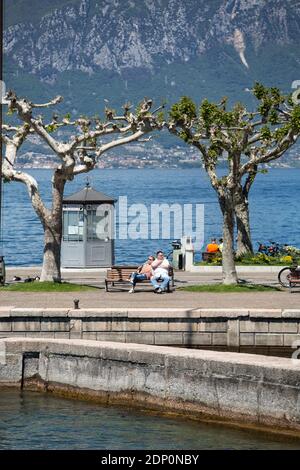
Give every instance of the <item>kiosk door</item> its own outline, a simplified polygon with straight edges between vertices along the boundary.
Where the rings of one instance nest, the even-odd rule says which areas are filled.
[[[101,267],[111,266],[113,262],[113,239],[112,228],[113,206],[109,204],[102,204],[98,206],[87,206],[87,232],[86,255],[86,266],[90,267],[94,266]]]
[[[62,249],[61,258],[63,267],[85,267],[85,250],[84,235],[85,229],[83,208],[79,207],[69,208],[63,210],[63,232]]]

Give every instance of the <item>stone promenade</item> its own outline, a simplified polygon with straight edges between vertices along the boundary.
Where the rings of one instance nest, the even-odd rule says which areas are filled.
[[[288,290],[280,292],[217,293],[196,293],[177,290],[170,294],[155,295],[148,287],[139,286],[135,294],[128,294],[128,287],[121,290],[113,290],[107,294],[104,290],[104,281],[106,270],[86,270],[81,272],[77,271],[63,271],[63,277],[64,281],[94,286],[99,288],[91,291],[64,293],[46,293],[0,292],[0,306],[29,307],[51,307],[74,308],[74,299],[80,299],[80,308],[105,308],[118,307],[131,308],[150,307],[215,308],[276,308],[285,309],[289,308],[300,309],[300,289],[290,294]],[[175,287],[199,284],[210,284],[221,282],[221,275],[212,273],[198,273],[175,272]],[[277,286],[277,273],[246,273],[240,276],[245,282]],[[38,268],[8,268],[7,273],[8,283],[17,275],[23,278],[40,274]]]
[[[262,292],[240,293],[199,293],[176,291],[170,294],[155,295],[151,292],[140,291],[133,295],[120,291],[107,293],[102,289],[93,291],[66,293],[30,293],[0,292],[0,306],[29,307],[51,307],[74,308],[74,299],[80,299],[80,308],[101,308],[105,307],[109,308],[122,307],[126,308],[155,307],[214,308],[278,308],[282,309],[286,308],[300,309],[300,295],[296,292],[291,294],[288,292]]]

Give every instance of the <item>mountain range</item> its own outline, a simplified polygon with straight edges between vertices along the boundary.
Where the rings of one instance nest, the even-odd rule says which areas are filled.
[[[293,0],[101,0],[100,0],[5,0],[4,41],[4,76],[7,87],[36,100],[44,100],[61,93],[64,97],[64,109],[76,114],[88,114],[101,113],[106,99],[115,107],[119,107],[127,100],[136,103],[146,95],[158,102],[165,99],[170,104],[183,95],[189,95],[198,102],[205,97],[216,101],[225,95],[232,101],[242,100],[252,107],[255,102],[248,91],[256,80],[290,92],[293,81],[300,79],[300,2]]]

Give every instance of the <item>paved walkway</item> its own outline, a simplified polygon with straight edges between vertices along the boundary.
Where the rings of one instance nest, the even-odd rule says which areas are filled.
[[[194,308],[281,308],[289,308],[300,309],[300,293],[278,292],[234,293],[197,293],[177,291],[170,294],[165,294],[157,295],[151,292],[140,291],[133,295],[131,295],[126,292],[115,292],[105,293],[103,289],[98,291],[65,293],[30,293],[0,292],[0,306],[29,307],[65,307],[74,308],[73,299],[80,299],[80,308],[95,308],[99,307],[116,308],[120,307],[127,308],[175,307]]]
[[[104,286],[104,280],[107,269],[73,270],[64,269],[62,273],[63,280],[69,282],[87,284],[99,287]],[[175,274],[176,285],[181,286],[191,284],[210,284],[222,282],[222,273],[193,273],[182,271],[177,271]],[[253,272],[249,273],[242,273],[239,278],[251,283],[274,285],[278,285],[276,273],[266,273]],[[16,267],[12,268],[10,266],[7,270],[7,282],[10,282],[14,276],[18,276],[23,279],[40,275],[40,267]]]
[[[89,284],[100,288],[96,291],[65,293],[34,293],[0,292],[0,306],[31,307],[68,307],[73,308],[73,299],[80,299],[80,308],[115,307],[131,308],[150,307],[220,308],[300,308],[300,290],[290,293],[288,291],[278,292],[225,293],[197,293],[177,291],[170,294],[157,295],[149,290],[139,287],[136,293],[131,295],[126,290],[106,293],[103,289],[103,282],[106,270],[98,271],[93,270],[89,272],[64,272],[63,277],[65,281]],[[214,274],[205,274],[177,272],[175,276],[175,286],[221,282],[221,277]],[[248,274],[242,276],[245,281],[273,285],[277,285],[277,280],[275,274],[265,273]],[[39,268],[9,268],[7,274],[8,282],[16,274],[23,278],[39,274]]]

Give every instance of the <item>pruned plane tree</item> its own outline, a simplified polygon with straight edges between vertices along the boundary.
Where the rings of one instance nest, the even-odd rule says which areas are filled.
[[[104,154],[111,149],[138,141],[147,140],[146,135],[163,128],[165,124],[162,119],[161,110],[164,104],[152,111],[152,100],[145,98],[134,110],[130,103],[125,104],[120,115],[106,105],[103,119],[96,117],[91,118],[83,117],[72,120],[68,113],[60,119],[56,112],[49,120],[45,116],[50,113],[45,108],[57,107],[63,100],[61,95],[46,103],[38,104],[18,96],[15,92],[9,91],[4,99],[8,109],[8,114],[13,115],[13,124],[5,122],[2,126],[2,141],[4,145],[4,155],[2,169],[3,180],[6,182],[13,181],[21,182],[26,186],[33,208],[40,220],[44,230],[44,249],[41,281],[61,281],[60,261],[62,230],[62,206],[64,190],[66,182],[71,181],[79,174],[87,173],[95,168],[99,159],[104,158]],[[41,195],[38,183],[34,177],[26,172],[17,169],[17,161],[20,149],[25,140],[33,136],[37,136],[42,144],[47,146],[57,158],[58,162],[53,171],[52,180],[52,203],[50,208],[46,206]],[[63,130],[63,141],[61,134],[58,130]]]
[[[253,111],[248,110],[245,105],[238,103],[229,109],[227,99],[223,98],[218,104],[205,99],[198,108],[190,98],[185,96],[171,107],[168,126],[170,132],[196,148],[200,153],[203,166],[217,195],[223,219],[223,239],[224,243],[222,256],[223,272],[223,282],[227,284],[234,284],[238,282],[235,264],[234,230],[236,222],[238,235],[237,252],[239,256],[244,253],[253,251],[251,239],[248,202],[248,197],[250,189],[258,172],[262,170],[262,164],[267,164],[281,157],[297,140],[300,134],[300,109],[299,100],[294,100],[292,96],[284,96],[277,87],[268,88],[257,82],[251,91],[257,100],[257,106]]]

